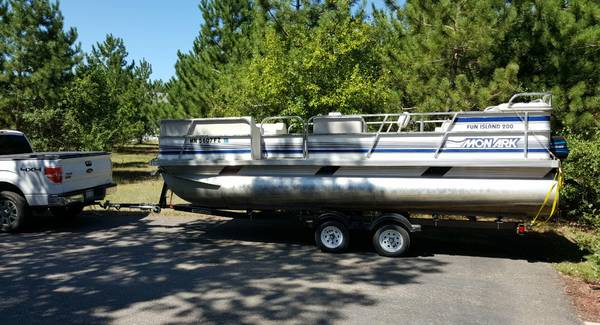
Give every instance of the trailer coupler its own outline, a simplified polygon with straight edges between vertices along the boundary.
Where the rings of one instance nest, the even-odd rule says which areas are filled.
[[[130,209],[137,209],[143,211],[151,211],[155,213],[160,213],[161,209],[160,205],[155,204],[143,203],[113,203],[109,201],[104,201],[106,202],[99,203],[99,206],[107,210],[111,209],[119,210],[123,208]]]

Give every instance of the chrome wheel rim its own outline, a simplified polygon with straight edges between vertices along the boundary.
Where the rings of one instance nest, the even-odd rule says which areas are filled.
[[[17,219],[17,207],[15,203],[9,200],[0,200],[0,226],[4,227],[12,225],[16,223]]]
[[[321,232],[321,241],[326,248],[333,249],[337,248],[342,245],[344,238],[343,232],[337,227],[333,226],[326,226]]]
[[[397,252],[402,249],[403,245],[404,245],[403,238],[399,231],[393,229],[389,229],[382,232],[379,237],[379,244],[381,248],[387,252],[392,253]]]

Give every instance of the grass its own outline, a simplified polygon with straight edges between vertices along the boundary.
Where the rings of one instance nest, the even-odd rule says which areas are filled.
[[[117,148],[112,154],[113,170],[113,179],[118,185],[107,197],[106,199],[113,202],[126,203],[158,203],[163,183],[161,176],[156,173],[157,167],[150,166],[149,162],[156,157],[158,150],[157,144],[143,144],[141,145],[129,145]],[[175,196],[173,196],[173,203],[183,203],[184,201]]]
[[[158,146],[151,144],[144,144],[135,146],[131,145],[116,148],[115,152],[112,153],[113,169],[113,179],[118,184],[126,184],[143,182],[148,181],[155,181],[159,179],[159,175],[153,175],[156,171],[156,167],[150,166],[149,162],[156,157],[158,150]]]
[[[587,282],[593,283],[600,282],[600,275],[595,270],[595,265],[590,261],[586,260],[581,262],[576,263],[570,262],[565,262],[559,263],[555,265],[556,270],[564,274],[578,278],[579,278]]]
[[[582,250],[586,252],[586,255],[582,261],[576,262],[563,262],[555,264],[555,268],[561,273],[582,279],[587,282],[596,283],[600,283],[600,266],[595,264],[586,258],[592,254],[594,254],[587,249],[593,241],[595,236],[597,236],[593,231],[569,225],[564,225],[557,228],[557,231],[570,240],[578,244]]]

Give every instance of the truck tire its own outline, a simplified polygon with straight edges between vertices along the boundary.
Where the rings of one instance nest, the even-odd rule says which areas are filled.
[[[50,212],[51,212],[53,216],[66,219],[74,219],[78,217],[84,209],[84,205],[82,204],[74,204],[69,206],[61,207],[54,207],[50,208]]]
[[[315,240],[317,245],[323,252],[334,253],[341,253],[346,251],[349,245],[349,232],[347,227],[343,223],[332,220],[330,221],[325,221],[318,226],[315,231]]]
[[[29,213],[29,207],[24,197],[17,193],[9,191],[2,191],[0,194],[0,231],[7,232],[13,232],[19,230],[24,226]]]
[[[397,257],[402,255],[406,252],[410,245],[410,236],[407,230],[401,226],[394,224],[382,224],[375,232],[372,241],[375,249],[379,255],[389,257]]]

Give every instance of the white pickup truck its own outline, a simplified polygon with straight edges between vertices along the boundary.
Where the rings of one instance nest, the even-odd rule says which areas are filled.
[[[22,132],[14,131],[0,130],[0,231],[15,231],[22,227],[33,211],[50,209],[52,214],[62,217],[74,217],[81,213],[84,206],[93,204],[97,201],[105,198],[107,188],[115,186],[112,180],[112,165],[109,152],[33,152],[30,142]]]

